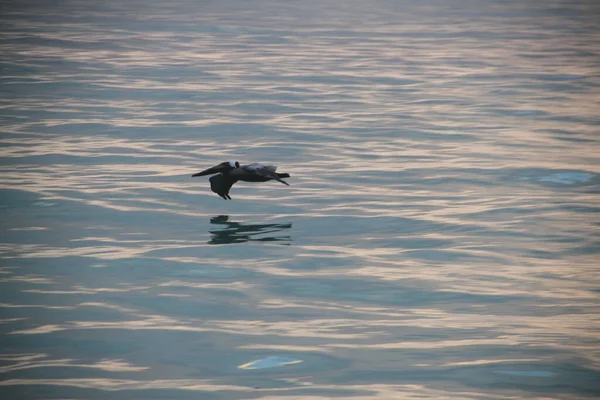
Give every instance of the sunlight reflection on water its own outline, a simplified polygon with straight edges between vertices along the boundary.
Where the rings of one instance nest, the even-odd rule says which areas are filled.
[[[597,58],[599,6],[594,1],[524,2],[509,1],[289,2],[270,0],[255,2],[71,2],[49,5],[30,0],[3,6],[0,178],[1,197],[0,396],[10,398],[76,397],[151,398],[300,398],[588,398],[600,392],[598,232],[600,165],[597,153],[600,87]],[[273,163],[291,174],[290,185],[237,183],[228,203],[211,193],[207,179],[190,180],[191,173],[226,160]],[[269,367],[243,370],[254,361]]]

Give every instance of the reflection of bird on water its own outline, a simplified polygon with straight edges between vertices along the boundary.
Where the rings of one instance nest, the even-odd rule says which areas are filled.
[[[246,224],[229,221],[229,216],[225,215],[221,215],[216,217],[211,218],[210,223],[218,225],[225,225],[224,229],[214,231],[210,231],[212,237],[208,244],[224,244],[241,243],[251,241],[276,242],[291,242],[291,236],[287,235],[275,236],[274,234],[279,233],[285,229],[291,229],[292,223],[276,224]],[[285,245],[290,243],[281,243]]]
[[[277,166],[265,165],[255,163],[242,166],[236,161],[227,161],[192,175],[192,177],[202,176],[216,174],[210,178],[211,190],[216,193],[224,199],[232,199],[229,195],[229,191],[233,184],[238,181],[255,182],[265,182],[271,180],[275,180],[289,186],[287,182],[283,181],[282,178],[290,178],[289,174],[276,172]]]

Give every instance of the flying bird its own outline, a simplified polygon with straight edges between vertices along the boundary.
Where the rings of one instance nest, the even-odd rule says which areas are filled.
[[[193,174],[192,177],[212,175],[209,179],[211,186],[211,190],[224,199],[231,199],[229,192],[234,183],[238,181],[255,182],[265,182],[271,180],[275,180],[289,186],[287,182],[283,181],[282,178],[290,178],[289,174],[276,172],[277,167],[270,165],[264,165],[256,163],[241,166],[239,162],[235,161],[226,161],[203,171]]]

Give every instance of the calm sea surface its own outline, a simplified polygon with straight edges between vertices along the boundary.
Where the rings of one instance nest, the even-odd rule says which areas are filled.
[[[0,5],[0,398],[7,399],[589,399],[600,396],[600,5],[599,1],[441,1],[277,1],[12,1]],[[228,202],[211,193],[207,177],[191,178],[192,174],[226,160],[269,163],[290,174],[290,188],[276,182],[235,184]]]

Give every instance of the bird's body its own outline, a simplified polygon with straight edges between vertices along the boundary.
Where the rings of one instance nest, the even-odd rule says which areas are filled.
[[[271,180],[276,180],[284,184],[290,186],[287,182],[283,181],[282,178],[289,178],[289,174],[276,172],[277,167],[270,165],[264,165],[257,163],[242,166],[236,161],[224,162],[218,165],[192,175],[192,177],[209,175],[214,174],[209,180],[211,185],[211,190],[220,196],[225,199],[232,199],[229,195],[229,191],[233,185],[238,181],[255,182],[265,182]]]

